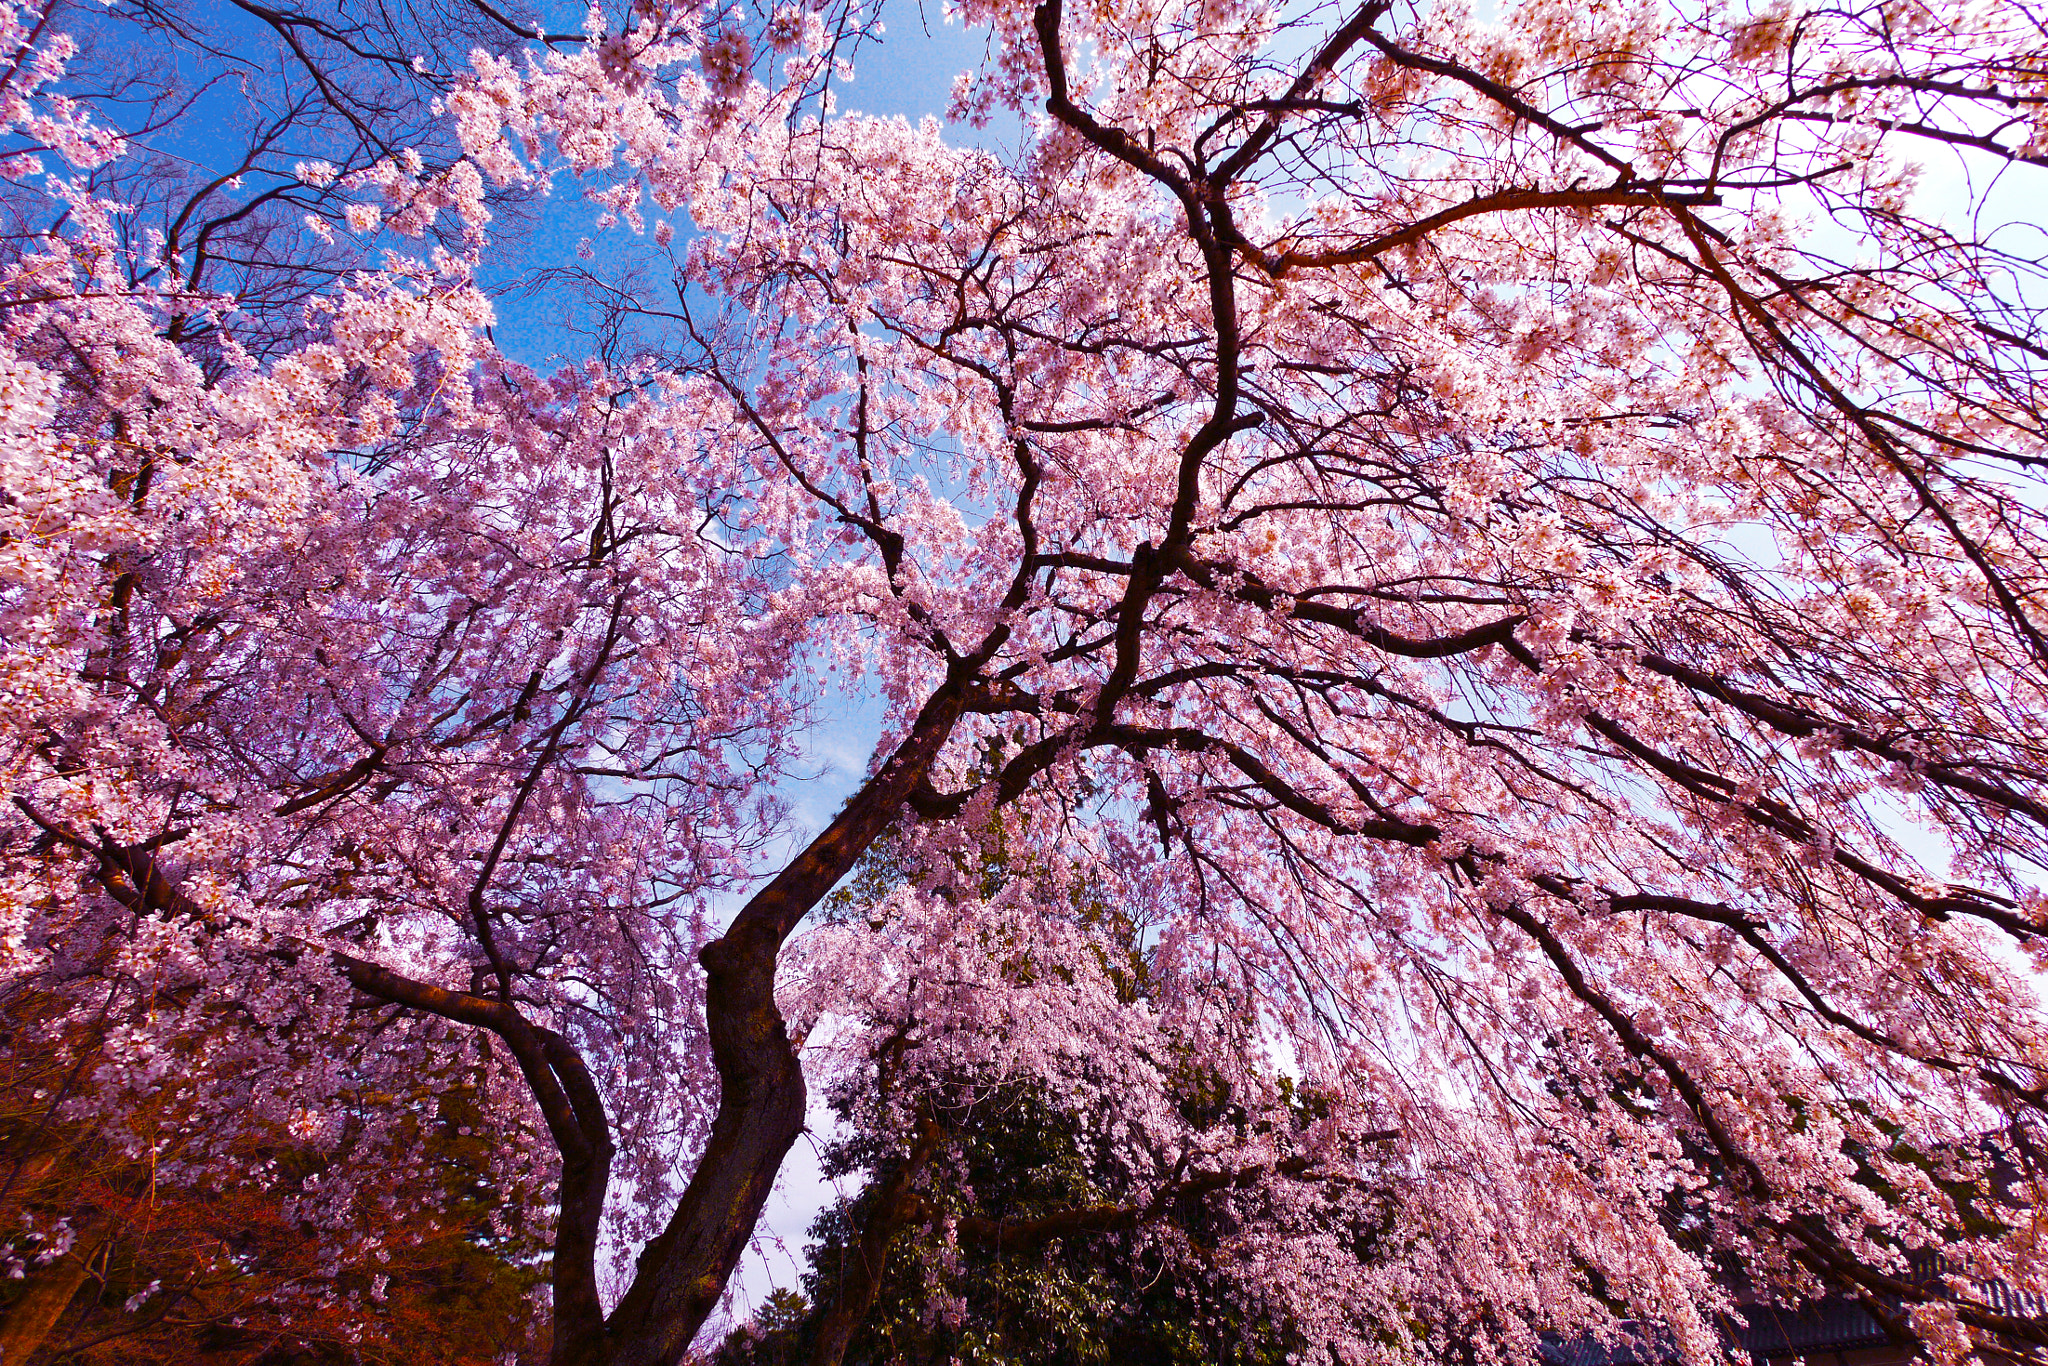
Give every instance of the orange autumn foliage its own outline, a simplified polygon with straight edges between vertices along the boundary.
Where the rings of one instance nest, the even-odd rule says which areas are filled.
[[[9,1050],[0,1095],[0,1347],[8,1366],[90,1366],[149,1362],[172,1366],[311,1366],[315,1363],[404,1363],[408,1366],[490,1366],[541,1359],[546,1345],[535,1329],[535,1291],[546,1265],[533,1232],[507,1221],[491,1174],[476,1085],[424,1087],[413,1097],[363,1096],[364,1103],[398,1107],[408,1139],[428,1160],[390,1168],[390,1179],[355,1199],[356,1222],[345,1237],[317,1227],[293,1195],[318,1191],[329,1169],[364,1157],[353,1133],[326,1148],[279,1131],[225,1163],[188,1164],[183,1145],[205,1140],[196,1129],[182,1128],[170,1100],[127,1118],[122,1129],[66,1116],[66,1100],[95,1064],[87,1039],[69,1038],[64,1048]],[[10,1033],[33,1029],[33,1003],[14,1002],[3,1022]],[[262,1181],[215,1174],[264,1172]]]

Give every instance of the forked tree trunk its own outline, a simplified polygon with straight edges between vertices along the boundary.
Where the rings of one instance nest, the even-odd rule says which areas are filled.
[[[711,1050],[721,1083],[720,1103],[704,1155],[666,1229],[641,1252],[631,1286],[600,1332],[556,1346],[556,1366],[676,1366],[717,1304],[750,1239],[786,1155],[805,1128],[805,1081],[772,990],[782,942],[902,812],[964,710],[968,685],[959,677],[940,687],[922,708],[903,742],[810,845],[747,904],[724,935],[699,953],[708,978],[706,1008]]]

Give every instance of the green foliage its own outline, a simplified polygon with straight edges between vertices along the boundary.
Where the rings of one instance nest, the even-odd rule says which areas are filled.
[[[945,1242],[937,1219],[905,1229],[892,1246],[878,1299],[849,1344],[847,1366],[935,1366],[956,1360],[984,1366],[1053,1366],[1057,1363],[1118,1363],[1122,1366],[1279,1366],[1296,1340],[1284,1325],[1249,1319],[1199,1266],[1204,1254],[1232,1230],[1224,1218],[1195,1198],[1165,1210],[1157,1223],[1139,1233],[1093,1233],[1006,1255]],[[987,1098],[956,1120],[947,1154],[929,1177],[928,1204],[947,1216],[1017,1223],[1136,1195],[1117,1188],[1110,1166],[1092,1149],[1087,1126],[1031,1089],[1017,1086]],[[855,1134],[827,1151],[827,1171],[838,1176],[865,1169],[877,1176],[859,1195],[828,1208],[815,1223],[803,1295],[779,1291],[748,1329],[732,1334],[715,1355],[716,1366],[790,1366],[808,1360],[819,1314],[836,1302],[878,1185],[904,1159],[875,1136]]]

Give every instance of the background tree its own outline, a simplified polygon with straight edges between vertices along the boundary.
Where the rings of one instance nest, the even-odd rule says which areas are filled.
[[[1327,1109],[1321,1135],[1397,1134],[1402,1253],[1385,1273],[1330,1281],[1338,1259],[1294,1238],[1239,1284],[1345,1311],[1297,1324],[1312,1355],[1440,1355],[1458,1324],[1489,1324],[1480,1354],[1523,1355],[1538,1332],[1655,1317],[1694,1360],[1714,1354],[1709,1246],[1787,1295],[1840,1285],[1938,1359],[2048,1345],[1986,1285],[2048,1289],[2023,1216],[1976,1226],[1957,1204],[1987,1162],[1977,1138],[2043,1107],[2041,1007],[2025,964],[2044,950],[2042,364],[2038,255],[1991,195],[2040,174],[2048,134],[2042,22],[2025,7],[1516,4],[1483,21],[1455,5],[967,4],[990,58],[958,86],[958,112],[1030,119],[1013,155],[948,144],[938,127],[831,114],[829,91],[865,7],[705,13],[651,3],[522,64],[484,51],[443,99],[463,161],[397,160],[354,186],[481,225],[486,185],[535,188],[573,172],[603,212],[670,254],[675,296],[631,305],[673,327],[657,351],[534,376],[495,355],[466,262],[401,260],[322,296],[302,332],[196,364],[176,330],[197,302],[136,284],[115,214],[72,180],[45,184],[69,209],[5,274],[6,879],[18,976],[122,1022],[92,1091],[115,1114],[161,1078],[162,991],[250,1021],[198,1071],[226,1133],[244,1100],[322,1109],[336,1076],[275,1041],[331,1036],[370,1000],[397,1007],[377,1065],[404,1070],[484,1030],[492,1066],[525,1086],[509,1146],[557,1181],[552,1344],[558,1362],[675,1362],[716,1304],[806,1111],[787,1020],[820,979],[781,961],[792,934],[886,830],[923,872],[865,935],[822,931],[799,952],[873,1009],[913,1000],[923,967],[1006,943],[1085,975],[1079,893],[1124,907],[1160,974],[1156,1029],[1196,1039],[1245,1081],[1275,1039]],[[1272,1201],[1294,1189],[1279,1145],[1227,1144],[1172,1109],[1109,991],[1076,1020],[1029,973],[907,1013],[980,1077],[1060,1078],[1057,1108],[1115,1096],[1126,1168],[1156,1194],[1184,1152]],[[821,678],[866,689],[889,710],[887,741],[845,807],[772,876],[755,868]],[[83,165],[108,163],[71,109],[30,98],[57,53],[19,23],[12,124]],[[991,897],[958,880],[997,812],[1056,858]],[[1682,1239],[1663,1220],[1672,1192],[1704,1185],[1698,1151],[1729,1176]],[[639,1256],[615,1304],[597,1293],[606,1212]],[[1997,173],[1946,198],[1914,195],[1916,156]],[[1907,1252],[1935,1245],[1962,1270],[1914,1279]],[[714,929],[708,898],[746,882],[752,896]]]
[[[38,1003],[16,999],[0,1117],[0,1148],[7,1156],[0,1205],[9,1277],[0,1281],[0,1346],[12,1363],[266,1363],[365,1362],[490,1363],[540,1359],[535,1296],[545,1246],[528,1224],[531,1195],[498,1185],[503,1153],[486,1135],[493,1122],[488,1098],[459,1076],[419,1076],[408,1096],[357,1094],[350,1114],[312,1122],[303,1114],[271,1129],[246,1128],[234,1137],[240,1151],[221,1153],[211,1118],[184,1111],[176,1088],[113,1118],[67,1118],[69,1091],[98,1050],[87,1040],[51,1049],[43,1020],[19,1012]],[[409,1110],[409,1142],[424,1159],[373,1190],[351,1176],[367,1112],[382,1124]],[[329,1185],[340,1187],[345,1210],[329,1208]]]
[[[1050,912],[1028,881],[1047,876],[1046,862],[997,824],[980,868],[944,895],[955,911],[947,931],[902,934],[897,912],[927,879],[905,864],[898,841],[880,842],[830,903],[829,924],[806,945],[799,1021],[824,1013],[808,1070],[824,1077],[841,1132],[822,1152],[827,1177],[861,1181],[816,1221],[803,1300],[773,1302],[768,1322],[727,1338],[720,1361],[1279,1361],[1308,1342],[1295,1321],[1360,1311],[1371,1297],[1345,1293],[1370,1277],[1400,1235],[1395,1175],[1383,1156],[1395,1134],[1333,1132],[1326,1106],[1300,1094],[1253,1040],[1219,1038],[1214,1020],[1176,1005],[1201,993],[1164,979],[1128,917],[1078,884],[1061,933],[993,910],[1018,892]],[[1325,1294],[1300,1303],[1257,1283],[1259,1264],[1276,1257],[1323,1262]]]
[[[1284,1361],[1290,1342],[1283,1329],[1251,1319],[1234,1295],[1207,1295],[1185,1259],[1169,1267],[1157,1248],[1133,1245],[1117,1219],[1151,1211],[1154,1224],[1172,1224],[1176,1242],[1214,1252],[1227,1226],[1204,1218],[1197,1198],[1153,1211],[1121,1205],[1088,1171],[1073,1118],[1018,1092],[984,1098],[969,1135],[958,1138],[942,1169],[928,1176],[934,1196],[956,1220],[950,1245],[940,1224],[906,1229],[893,1241],[871,1306],[857,1319],[842,1359],[854,1363],[976,1361],[1000,1362],[1273,1363]],[[732,1366],[797,1366],[815,1359],[820,1327],[857,1298],[865,1234],[909,1155],[870,1143],[837,1143],[824,1154],[827,1175],[875,1178],[826,1210],[813,1226],[803,1296],[769,1301],[766,1312],[728,1337],[713,1360]],[[1067,1216],[1062,1237],[1047,1238],[1046,1218]],[[1082,1211],[1096,1211],[1101,1228],[1079,1222]],[[927,1200],[917,1212],[938,1214]]]

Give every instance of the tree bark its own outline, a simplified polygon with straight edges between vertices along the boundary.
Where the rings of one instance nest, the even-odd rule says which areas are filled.
[[[92,1261],[101,1243],[96,1237],[89,1242],[82,1239],[71,1250],[51,1264],[30,1271],[25,1292],[7,1312],[4,1322],[0,1322],[0,1366],[25,1366],[47,1340],[55,1326],[90,1275]]]
[[[706,1009],[711,1048],[722,1088],[708,1146],[667,1228],[641,1252],[632,1285],[606,1324],[610,1366],[676,1366],[715,1307],[754,1230],[785,1156],[805,1125],[805,1084],[773,992],[777,956],[783,940],[901,813],[963,712],[971,683],[957,672],[928,699],[901,745],[811,844],[743,908],[725,935],[699,953],[708,978]]]
[[[852,1336],[872,1308],[879,1294],[891,1244],[920,1204],[914,1193],[914,1183],[940,1142],[941,1130],[929,1120],[922,1124],[905,1162],[879,1185],[875,1205],[864,1224],[834,1303],[821,1315],[811,1357],[811,1366],[839,1366]]]

